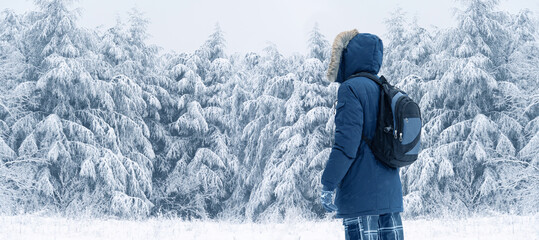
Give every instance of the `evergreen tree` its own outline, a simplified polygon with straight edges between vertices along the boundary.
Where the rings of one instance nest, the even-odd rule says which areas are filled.
[[[13,149],[17,149],[18,158],[9,163],[25,170],[19,170],[19,174],[26,174],[34,181],[33,198],[37,205],[28,208],[46,208],[73,214],[81,212],[98,215],[107,214],[129,217],[147,216],[152,205],[148,198],[151,194],[151,177],[153,153],[151,145],[147,139],[149,132],[142,118],[146,116],[148,105],[143,98],[144,94],[140,86],[128,78],[121,76],[105,80],[94,79],[88,69],[88,63],[97,59],[89,48],[92,44],[89,36],[76,26],[76,15],[68,9],[69,1],[53,0],[49,1],[36,1],[42,11],[32,14],[32,26],[25,35],[25,46],[35,46],[29,52],[32,57],[33,69],[40,69],[35,74],[37,82],[20,83],[16,90],[17,98],[31,100],[19,101],[21,109],[25,109],[11,127],[10,143]]]
[[[319,26],[318,28],[318,23],[315,23],[315,25],[311,31],[308,43],[309,50],[308,57],[311,58],[316,58],[322,62],[326,61],[330,56],[330,46],[324,35],[320,33]]]
[[[401,8],[397,8],[386,21],[388,29],[387,37],[384,40],[384,62],[381,70],[381,74],[386,76],[389,81],[403,86],[409,84],[405,83],[401,83],[405,78],[411,75],[419,76],[423,79],[428,80],[435,78],[429,70],[433,69],[428,65],[433,63],[432,54],[434,50],[431,34],[417,24],[417,19],[411,22]]]
[[[226,101],[229,97],[226,91],[235,85],[232,73],[232,66],[227,59],[214,57],[224,57],[221,52],[213,52],[214,49],[219,49],[222,42],[222,33],[217,25],[216,31],[198,52],[209,59],[201,61],[197,53],[185,61],[190,68],[180,63],[177,67],[179,71],[172,77],[178,80],[178,89],[181,94],[179,107],[182,109],[179,118],[170,125],[176,136],[171,144],[165,161],[175,166],[168,174],[165,193],[169,199],[167,204],[181,215],[187,217],[215,217],[222,209],[220,202],[228,198],[232,190],[228,183],[232,181],[237,162],[236,156],[229,150],[229,135],[233,130],[234,118],[229,117],[232,106]],[[202,79],[196,72],[200,69],[206,69],[201,73],[206,73]],[[202,62],[211,66],[200,65]]]
[[[225,52],[226,42],[224,37],[224,33],[221,29],[220,25],[216,22],[214,29],[214,31],[208,38],[198,51],[201,57],[209,60],[210,62],[218,58],[225,58]]]
[[[435,66],[448,66],[447,70],[435,80],[426,82],[422,86],[424,94],[420,100],[424,119],[424,149],[420,154],[419,161],[403,171],[403,181],[409,213],[413,215],[421,213],[435,214],[453,211],[457,211],[462,214],[489,209],[500,211],[508,211],[504,206],[514,201],[511,189],[505,179],[521,170],[523,165],[515,161],[517,149],[521,146],[522,127],[516,119],[499,108],[503,103],[504,89],[508,86],[500,71],[501,59],[506,52],[507,39],[508,33],[505,27],[506,16],[494,10],[497,1],[474,0],[466,3],[465,10],[458,15],[459,23],[458,28],[449,31],[441,37],[440,55],[445,63],[436,63]],[[451,206],[439,208],[447,202],[452,202]],[[429,202],[425,205],[419,202]]]
[[[8,91],[14,88],[19,83],[23,81],[24,71],[27,66],[21,38],[22,38],[21,34],[26,26],[22,22],[20,16],[9,10],[5,10],[0,13],[0,81],[5,85],[0,93],[5,96],[8,95]]]
[[[539,101],[538,78],[539,66],[536,64],[539,60],[539,38],[536,20],[529,10],[524,10],[513,16],[510,23],[511,39],[512,44],[510,48],[511,52],[505,65],[508,79],[503,89],[503,99],[499,99],[502,103],[498,107],[505,116],[509,116],[517,121],[524,127],[512,129],[516,124],[504,127],[510,140],[515,143],[516,148],[518,152],[516,160],[525,165],[525,169],[514,172],[508,177],[509,181],[508,186],[516,190],[514,194],[516,201],[521,202],[523,212],[533,211],[539,207],[538,202],[533,200],[539,198],[539,164],[538,158],[539,152],[537,147],[537,142],[539,138]]]

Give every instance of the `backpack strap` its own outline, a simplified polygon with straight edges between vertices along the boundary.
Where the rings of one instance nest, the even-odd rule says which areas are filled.
[[[386,79],[384,76],[380,76],[380,78],[370,73],[366,72],[361,72],[354,74],[348,78],[348,79],[356,77],[364,77],[368,78],[372,80],[380,86],[381,86],[388,81]]]
[[[367,72],[360,72],[355,74],[354,74],[347,79],[349,79],[357,77],[365,77],[372,80],[373,81],[382,88],[380,90],[380,95],[379,100],[380,98],[380,104],[383,104],[383,99],[384,95],[383,84],[388,83],[385,77],[381,75],[379,79],[377,76]],[[362,140],[366,143],[368,147],[372,150],[373,148],[372,143],[373,145],[373,139],[370,139],[365,136],[362,131]],[[380,112],[380,108],[379,106],[379,110]]]

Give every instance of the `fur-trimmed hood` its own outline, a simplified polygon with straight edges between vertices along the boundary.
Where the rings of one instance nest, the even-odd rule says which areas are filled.
[[[331,57],[328,69],[327,77],[330,82],[337,82],[341,83],[354,74],[360,72],[368,72],[376,75],[379,71],[382,63],[383,53],[383,45],[382,40],[375,35],[367,33],[360,33],[355,29],[350,31],[346,31],[338,34],[333,43]]]

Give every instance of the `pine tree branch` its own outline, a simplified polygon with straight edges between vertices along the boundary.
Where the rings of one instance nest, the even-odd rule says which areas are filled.
[[[507,162],[510,163],[516,163],[525,165],[530,166],[538,171],[539,171],[539,168],[530,164],[530,163],[521,160],[511,159],[494,159],[492,160],[488,160],[489,163]]]
[[[44,164],[48,162],[45,160],[40,159],[36,158],[34,159],[30,159],[18,160],[8,161],[3,164],[7,164],[5,165],[10,164],[12,164],[28,162],[42,163]]]

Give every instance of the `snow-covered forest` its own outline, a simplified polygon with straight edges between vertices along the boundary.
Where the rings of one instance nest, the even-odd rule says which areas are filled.
[[[331,150],[334,131],[333,110],[338,84],[325,80],[332,36],[323,36],[315,25],[308,39],[308,53],[285,56],[271,43],[260,51],[244,54],[227,52],[225,32],[217,24],[213,34],[192,53],[165,52],[157,46],[148,44],[148,19],[135,9],[107,29],[88,29],[78,26],[76,5],[67,0],[36,0],[35,10],[20,15],[6,8],[0,14],[0,214],[59,213],[63,215],[112,216],[137,219],[152,216],[175,216],[187,219],[241,219],[257,221],[298,217],[312,219],[324,217],[325,212],[319,203],[320,177]],[[406,91],[420,104],[423,118],[422,148],[418,162],[400,170],[405,198],[405,216],[465,216],[476,213],[530,214],[539,211],[539,23],[532,11],[523,10],[515,14],[497,9],[497,0],[471,0],[462,3],[455,15],[456,28],[426,29],[398,9],[387,20],[388,34],[384,36],[385,54],[381,74]]]

